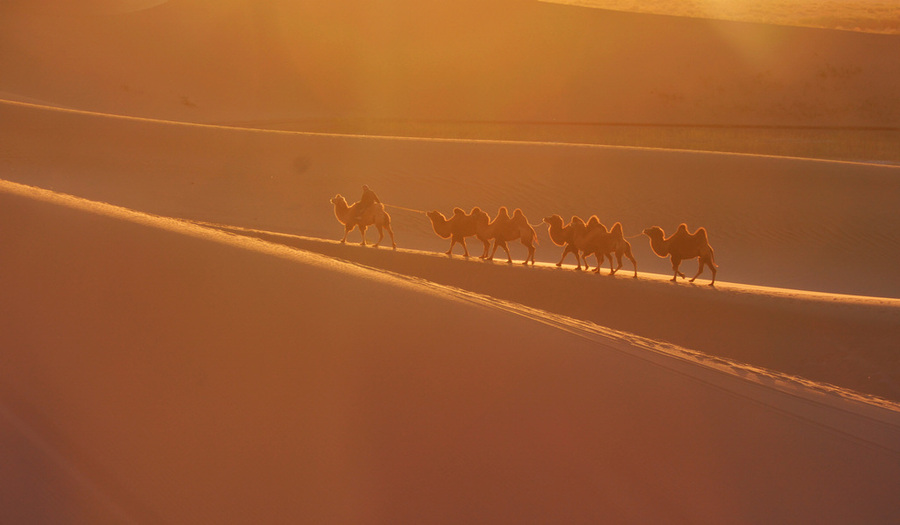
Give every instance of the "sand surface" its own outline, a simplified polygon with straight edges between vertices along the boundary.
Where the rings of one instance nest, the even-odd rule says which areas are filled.
[[[617,121],[666,123],[893,128],[898,126],[896,37],[608,12],[534,2],[467,2],[439,8],[398,0],[373,11],[342,0],[325,7],[187,0],[164,2],[97,2],[79,10],[54,2],[9,2],[0,11],[0,133],[0,513],[15,523],[458,523],[462,522],[567,523],[891,523],[900,515],[900,283],[895,270],[900,248],[900,168],[892,164],[574,143],[567,137],[545,141],[415,138],[237,128],[230,124],[310,118],[485,121]],[[444,255],[450,241],[436,236],[423,212],[454,207],[520,208],[538,230],[537,265],[523,267],[524,247],[511,245],[515,264]],[[637,258],[637,279],[628,263],[616,276],[554,266],[561,253],[539,221],[552,213],[621,221]],[[672,283],[669,262],[654,255],[640,230],[655,224],[671,233],[681,223],[707,227],[719,268],[716,282]],[[329,199],[338,193],[356,201],[363,183],[373,187],[391,215],[399,249],[362,247],[356,230],[345,245]]]

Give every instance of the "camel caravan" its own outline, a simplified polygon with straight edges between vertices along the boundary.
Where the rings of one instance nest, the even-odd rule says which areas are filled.
[[[500,207],[494,219],[476,205],[469,213],[458,207],[453,209],[449,217],[436,210],[425,212],[434,232],[440,237],[451,241],[445,255],[452,256],[457,243],[462,247],[464,257],[470,257],[466,237],[476,237],[482,244],[481,260],[492,261],[499,247],[505,251],[508,264],[513,262],[508,243],[518,241],[528,250],[522,265],[534,264],[538,241],[536,231],[518,207],[510,215],[507,207]],[[599,273],[605,260],[609,261],[610,275],[614,275],[623,267],[623,257],[632,262],[633,277],[637,279],[637,266],[630,241],[624,236],[622,224],[617,221],[609,230],[595,215],[586,220],[574,215],[567,224],[560,215],[555,214],[541,219],[548,227],[548,234],[554,244],[564,248],[556,267],[561,267],[567,256],[572,253],[576,260],[577,270],[589,270],[588,257],[595,256],[597,265],[593,272]],[[709,286],[714,286],[717,272],[713,249],[709,244],[707,232],[703,226],[691,234],[685,224],[681,224],[671,236],[667,237],[661,227],[655,226],[643,230],[642,235],[649,237],[651,250],[661,258],[669,257],[674,274],[671,281],[687,277],[679,269],[682,261],[696,258],[700,261],[698,271],[688,282],[694,282],[707,266],[713,275]],[[379,232],[376,248],[383,239],[385,230],[389,233],[392,245],[396,250],[389,214],[385,210],[385,206],[367,186],[363,186],[363,197],[351,206],[340,194],[331,199],[337,219],[344,227],[344,235],[340,242],[345,244],[348,234],[357,227],[362,235],[362,246],[366,245],[365,233],[368,226],[375,225]]]
[[[469,256],[465,238],[475,235],[483,244],[483,250],[480,259],[492,261],[498,248],[503,248],[507,255],[507,263],[512,263],[511,254],[507,243],[518,240],[528,249],[528,254],[523,264],[534,264],[537,241],[537,234],[520,209],[515,209],[511,217],[506,207],[500,207],[497,215],[492,221],[488,214],[478,207],[474,207],[468,215],[461,208],[454,208],[452,215],[449,219],[437,210],[426,213],[436,234],[442,238],[451,238],[450,248],[445,253],[450,256],[456,243],[463,247],[465,257]]]

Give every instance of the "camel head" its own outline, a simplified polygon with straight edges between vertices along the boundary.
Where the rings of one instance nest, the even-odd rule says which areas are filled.
[[[432,210],[427,212],[426,211],[426,216],[434,222],[440,219],[444,219],[444,217],[442,213],[436,210]]]
[[[338,194],[329,201],[333,204],[339,204],[344,203],[342,204],[346,205],[346,201],[344,197],[342,195]]]
[[[555,214],[548,217],[544,217],[541,221],[551,226],[562,227],[563,225],[563,220],[561,216],[557,214]]]
[[[664,232],[659,226],[654,226],[645,229],[641,232],[652,240],[657,238],[660,239],[664,238]]]

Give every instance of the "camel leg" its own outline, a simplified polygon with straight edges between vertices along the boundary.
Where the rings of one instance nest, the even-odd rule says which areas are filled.
[[[452,250],[456,243],[456,241],[455,237],[451,237],[451,243],[449,249],[444,254],[452,257]]]
[[[709,266],[712,274],[712,280],[710,284],[712,286],[714,286],[716,270],[709,259],[701,257],[699,260],[699,266],[697,274],[689,281],[693,283],[695,279],[700,276],[704,269],[704,265]]]
[[[632,249],[630,243],[627,243],[625,249],[624,254],[632,263],[634,269],[634,273],[633,277],[636,278],[638,277],[636,267],[636,260],[633,255]]]
[[[688,281],[692,283],[693,283],[697,277],[698,277],[702,274],[704,267],[705,261],[701,256],[698,260],[699,264],[697,273]]]
[[[514,262],[513,261],[511,257],[511,253],[509,249],[508,244],[504,241],[502,245],[502,246],[507,254],[508,257],[507,264],[511,264]]]
[[[561,266],[564,260],[569,253],[575,253],[576,258],[579,262],[580,267],[580,259],[578,253],[571,245],[572,244],[567,243],[562,254],[560,261],[556,264],[557,268]]]
[[[681,259],[672,257],[671,261],[674,273],[674,277],[670,280],[673,282],[677,281],[677,277],[680,276],[685,279],[685,275],[678,270],[680,265]]]
[[[507,254],[508,258],[508,263],[512,263],[511,255],[506,241],[495,239],[493,249],[491,254],[488,260],[493,260],[498,247],[502,247]]]
[[[462,237],[461,241],[460,241],[464,249],[464,257],[467,258],[469,257],[469,253],[468,251],[466,242],[465,237]]]
[[[360,244],[363,246],[367,246],[366,235],[367,227],[362,225],[359,225],[360,233],[361,231],[362,240]]]
[[[397,247],[394,238],[394,233],[390,224],[385,225],[385,227],[388,232],[389,233],[392,245],[392,249],[396,249]]]
[[[598,252],[595,255],[597,259],[597,266],[593,273],[600,273],[603,262],[605,259],[609,261],[610,271],[611,269],[610,275],[614,274],[616,270],[613,270],[613,259],[611,253],[602,254]]]
[[[376,225],[379,235],[377,242],[374,245],[374,247],[378,248],[380,244],[384,237],[384,235],[383,226],[379,224],[380,225]]]
[[[534,258],[535,248],[532,244],[528,244],[524,246],[526,246],[528,250],[528,254],[525,260],[522,264],[527,266],[530,260],[533,266],[534,262]]]
[[[354,227],[345,225],[345,232],[343,237],[340,242],[343,244],[346,242],[347,237]]]
[[[621,252],[616,252],[616,257],[617,265],[615,269],[612,268],[612,260],[610,256],[610,269],[611,267],[610,275],[615,275],[615,274],[618,270],[622,268],[623,264],[622,261],[623,253]]]
[[[499,245],[499,242],[496,238],[493,243],[493,250],[492,248],[490,255],[485,259],[492,261]]]
[[[482,259],[486,259],[488,257],[491,244],[490,241],[483,239],[479,239],[482,241],[483,245],[483,252],[481,256],[478,258]]]
[[[593,272],[598,274],[600,271],[605,257],[608,257],[608,254],[604,254],[599,252],[595,252],[594,255],[597,261],[597,265]],[[585,265],[588,270],[589,268],[587,262],[587,255],[585,255]],[[612,260],[610,256],[610,268],[612,268]]]

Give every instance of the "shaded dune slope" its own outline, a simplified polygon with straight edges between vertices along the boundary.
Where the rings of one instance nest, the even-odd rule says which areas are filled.
[[[299,251],[103,206],[31,197],[18,191],[2,193],[4,310],[0,338],[4,348],[2,420],[32,432],[3,435],[5,464],[17,466],[5,475],[5,515],[82,522],[223,522],[314,520],[320,522],[513,520],[718,522],[799,519],[827,523],[883,520],[897,512],[896,414],[888,410],[875,417],[853,402],[810,403],[777,393],[764,397],[735,376],[721,385],[695,364],[682,373],[637,357],[616,341],[585,337],[445,289]]]

